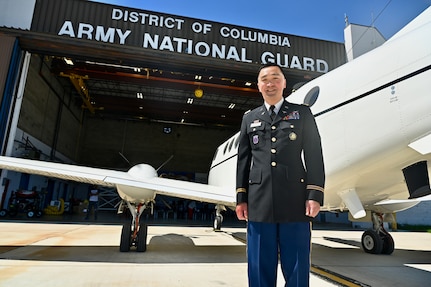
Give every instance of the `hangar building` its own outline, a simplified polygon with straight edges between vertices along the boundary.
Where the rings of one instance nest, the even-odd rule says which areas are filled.
[[[283,67],[287,80],[286,97],[299,84],[317,77],[345,63],[346,55],[344,44],[186,17],[80,0],[6,0],[1,3],[4,17],[0,24],[0,125],[1,155],[20,157],[123,170],[137,163],[147,163],[157,168],[173,156],[160,170],[169,175],[204,182],[214,152],[219,145],[238,130],[244,112],[263,103],[256,87],[257,70],[262,63],[275,62]],[[1,192],[2,208],[14,190],[43,189],[45,205],[55,199],[76,197],[78,187],[71,183],[54,180],[38,182],[26,174],[13,179],[2,171]]]

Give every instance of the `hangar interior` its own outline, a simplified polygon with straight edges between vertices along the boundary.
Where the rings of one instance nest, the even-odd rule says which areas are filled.
[[[51,45],[44,39],[28,39],[24,36],[20,41],[23,50],[30,51],[32,55],[19,124],[19,128],[36,136],[59,153],[80,164],[126,170],[130,165],[123,157],[133,164],[145,162],[157,167],[172,155],[174,156],[165,166],[165,170],[206,173],[217,146],[239,130],[243,112],[263,104],[256,87],[256,76],[260,65],[246,65],[236,64],[237,70],[232,69],[233,64],[216,67],[197,58],[194,62],[189,59],[161,62],[157,55],[151,55],[147,61],[148,52],[140,54],[132,48],[126,54],[123,47],[109,53],[99,47],[89,47],[65,40]],[[286,74],[288,85],[287,94],[296,84],[316,76],[309,72],[290,71]]]

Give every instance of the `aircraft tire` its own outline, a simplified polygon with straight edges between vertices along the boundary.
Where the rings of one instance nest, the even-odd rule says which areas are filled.
[[[369,229],[364,232],[362,236],[361,241],[363,249],[366,253],[376,254],[380,254],[382,251],[383,245],[383,241],[377,232],[373,230]]]
[[[395,246],[394,241],[391,235],[389,234],[385,234],[383,238],[383,242],[382,253],[383,254],[389,255],[393,253]]]
[[[137,236],[137,252],[145,252],[147,247],[147,245],[146,240],[147,242],[148,227],[146,224],[142,223],[140,226]]]
[[[124,224],[122,228],[120,244],[120,252],[128,252],[130,251],[131,235],[131,224]]]

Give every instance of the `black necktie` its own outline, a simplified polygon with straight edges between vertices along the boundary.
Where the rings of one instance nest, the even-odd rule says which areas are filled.
[[[275,107],[276,106],[272,105],[270,107],[270,115],[272,120],[274,120],[276,116],[276,113],[274,111]]]

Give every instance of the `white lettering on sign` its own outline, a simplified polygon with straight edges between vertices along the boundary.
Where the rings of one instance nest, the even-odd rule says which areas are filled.
[[[130,34],[132,30],[127,30],[123,32],[121,29],[115,28],[110,27],[106,29],[102,26],[96,26],[96,30],[91,24],[79,23],[75,33],[73,25],[71,21],[65,21],[62,26],[58,34],[59,36],[64,35],[74,38],[79,38],[91,40],[93,39],[97,41],[105,42],[114,43],[118,35],[118,40],[119,44],[125,44],[126,39]]]
[[[325,60],[289,54],[287,52],[291,46],[288,36],[281,34],[221,24],[221,25],[186,18],[182,19],[175,16],[152,14],[148,12],[133,11],[120,8],[112,8],[111,17],[112,21],[127,22],[115,27],[117,22],[108,27],[86,23],[75,23],[66,19],[57,34],[61,36],[68,36],[72,38],[77,38],[124,45],[141,46],[142,48],[186,54],[204,57],[209,57],[226,60],[232,60],[247,63],[275,63],[286,68],[325,73],[329,71],[329,66]],[[156,26],[155,33],[149,33],[149,27],[135,27],[139,25]],[[127,41],[129,36],[136,31],[140,35],[134,35]],[[210,33],[216,33],[215,41]],[[221,43],[213,43],[219,39]],[[248,55],[248,47],[252,53]],[[177,35],[187,35],[183,38]],[[181,30],[187,30],[182,34]],[[135,43],[142,40],[142,43]],[[261,47],[260,44],[266,45]]]
[[[234,28],[231,28],[224,26],[220,28],[220,35],[225,38],[229,38],[238,39],[245,41],[255,42],[274,45],[290,47],[290,43],[288,37],[284,36],[277,35],[259,32],[253,31]]]
[[[291,57],[290,64],[289,62],[289,58],[288,54],[275,53],[275,55],[271,52],[266,51],[262,53],[261,58],[262,64],[273,63],[278,64],[279,66],[292,69],[315,71],[324,73],[328,72],[329,68],[327,62],[321,59],[314,60],[313,58],[303,57],[302,60],[296,55]]]
[[[160,16],[156,15],[133,11],[123,10],[117,8],[113,8],[111,16],[112,20],[121,20],[126,22],[139,23],[143,25],[155,26],[160,27],[165,27],[171,29],[177,29],[181,31],[184,20],[176,18]]]
[[[159,35],[151,35],[145,32],[143,40],[142,48],[151,48],[157,50],[167,50],[173,52],[192,54],[205,57],[210,56],[214,58],[227,59],[227,60],[231,59],[237,61],[251,63],[253,60],[247,59],[247,52],[246,48],[242,48],[239,50],[234,46],[218,45],[214,43],[210,44],[202,41],[194,43],[193,40],[185,39],[182,38],[165,36],[161,38]]]
[[[196,33],[201,33],[206,34],[210,32],[213,25],[206,23],[202,25],[202,24],[198,22],[194,22],[191,26],[192,30]]]

